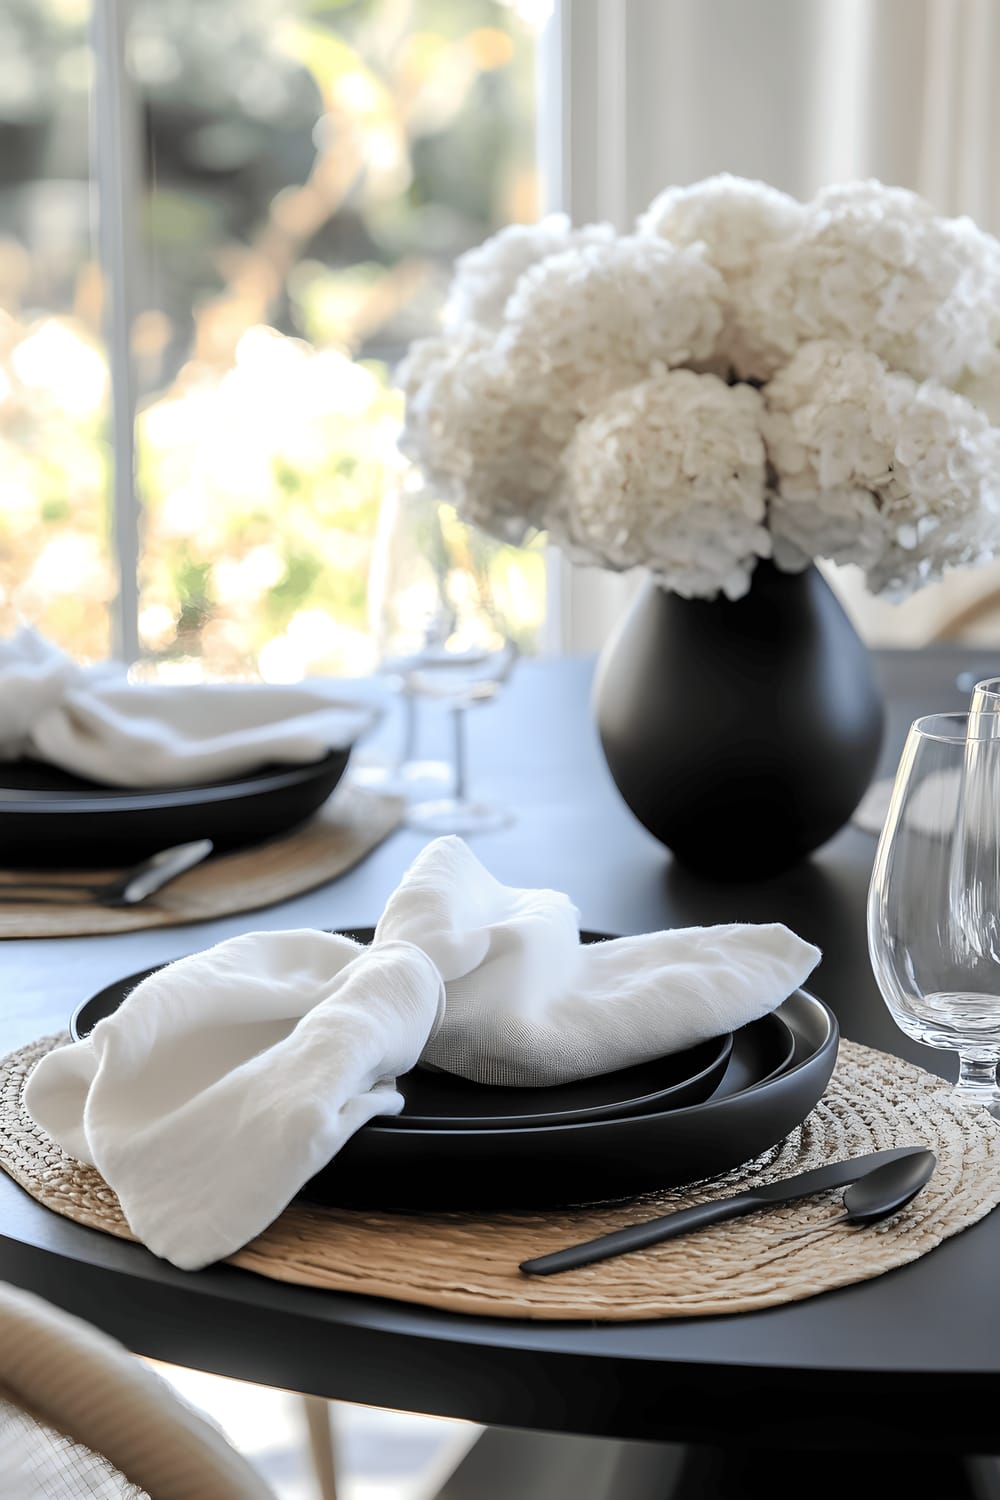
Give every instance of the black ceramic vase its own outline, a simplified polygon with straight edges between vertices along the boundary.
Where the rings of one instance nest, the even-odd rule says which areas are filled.
[[[757,565],[748,594],[740,600],[688,600],[649,583],[642,588],[600,654],[592,702],[608,767],[622,797],[640,822],[690,871],[715,880],[743,881],[780,874],[826,842],[848,821],[871,780],[883,738],[884,706],[869,653],[824,577],[814,566],[793,575],[764,562]]]

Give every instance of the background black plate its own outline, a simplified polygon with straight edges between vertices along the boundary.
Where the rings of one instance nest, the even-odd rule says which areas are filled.
[[[0,763],[0,859],[5,867],[111,868],[139,860],[163,848],[202,838],[212,839],[216,852],[242,847],[293,829],[316,811],[338,784],[347,766],[350,748],[330,752],[320,760],[304,765],[267,767],[242,776],[190,786],[137,789],[103,786],[39,762],[24,760]]]
[[[728,1066],[713,1094],[704,1102],[615,1119],[517,1129],[399,1129],[376,1119],[363,1126],[332,1161],[297,1196],[315,1202],[387,1208],[551,1207],[628,1197],[713,1176],[739,1165],[778,1141],[803,1120],[822,1095],[836,1062],[840,1031],[833,1013],[817,998],[799,990],[774,1012],[735,1032]],[[69,1029],[76,1040],[86,1035],[99,1020],[113,1012],[153,967],[111,984],[78,1007]],[[375,929],[353,929],[347,935],[367,944]],[[609,935],[584,932],[583,941],[603,941]],[[406,1079],[436,1076],[416,1069]]]

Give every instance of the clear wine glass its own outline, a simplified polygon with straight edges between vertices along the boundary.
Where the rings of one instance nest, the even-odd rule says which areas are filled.
[[[469,792],[465,720],[468,709],[492,700],[508,678],[519,654],[491,576],[503,545],[458,518],[452,508],[413,481],[386,495],[379,527],[379,543],[370,581],[370,614],[382,668],[394,675],[406,700],[435,700],[450,710],[452,749],[450,790],[424,800],[412,801],[405,816],[409,826],[434,834],[480,832],[503,826],[513,818],[510,810],[478,799]]]
[[[983,722],[981,728],[1000,736],[1000,677],[993,677],[976,682],[973,688],[970,705],[970,713],[978,719],[993,716],[988,722]]]
[[[986,714],[938,713],[917,719],[910,728],[898,766],[889,808],[876,853],[868,900],[868,942],[874,973],[885,1003],[900,1030],[919,1042],[958,1053],[959,1074],[952,1096],[963,1104],[984,1108],[1000,1119],[1000,1096],[996,1076],[1000,1047],[1000,740]]]

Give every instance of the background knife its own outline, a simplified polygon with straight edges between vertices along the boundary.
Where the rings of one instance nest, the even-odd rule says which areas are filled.
[[[104,888],[100,893],[100,899],[103,904],[132,906],[139,903],[160,890],[171,881],[201,862],[212,852],[213,844],[210,839],[200,839],[160,851],[128,871],[116,882]]]

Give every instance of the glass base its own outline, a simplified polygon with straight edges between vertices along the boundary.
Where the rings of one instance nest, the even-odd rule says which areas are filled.
[[[959,1053],[959,1077],[952,1090],[951,1098],[964,1107],[971,1109],[984,1109],[995,1118],[1000,1119],[1000,1088],[997,1081],[998,1060],[995,1053],[978,1053],[973,1054]]]
[[[991,1089],[981,1087],[969,1088],[957,1085],[952,1089],[951,1097],[957,1103],[970,1110],[984,1109],[995,1118],[1000,1120],[1000,1089],[996,1088]]]
[[[454,774],[451,766],[446,760],[420,759],[406,762],[401,769],[401,779],[410,796],[422,789],[439,789],[452,786],[454,779]]]
[[[426,797],[433,788],[448,786],[453,779],[451,767],[446,761],[422,760],[399,763],[359,760],[347,773],[351,784],[364,789],[409,799],[419,796]]]
[[[454,834],[458,835],[494,831],[510,825],[513,821],[513,813],[508,809],[493,804],[462,798],[443,798],[411,804],[405,816],[405,824],[412,829],[436,835]]]

